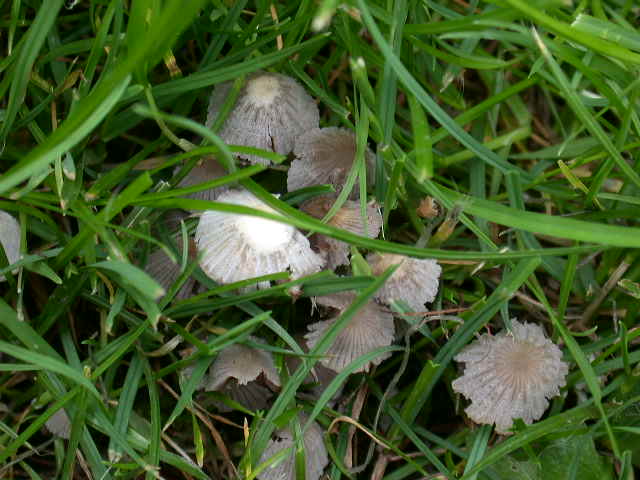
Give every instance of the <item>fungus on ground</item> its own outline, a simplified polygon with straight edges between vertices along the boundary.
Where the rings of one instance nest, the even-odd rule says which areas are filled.
[[[10,265],[16,262],[20,259],[20,244],[21,232],[20,225],[16,219],[5,211],[0,210],[0,243],[2,246],[9,265]],[[0,281],[5,281],[5,276],[0,274]]]
[[[157,249],[149,255],[145,269],[145,271],[161,285],[166,293],[170,289],[182,273],[180,264],[173,261],[163,249]],[[194,288],[197,282],[193,277],[189,277],[184,282],[176,294],[174,299],[181,300],[190,297],[193,293]],[[190,238],[188,240],[188,261],[194,262],[197,256],[197,251],[194,240]],[[178,250],[178,259],[182,254],[182,240],[179,235],[175,237]]]
[[[219,354],[210,368],[209,373],[204,382],[204,390],[209,391],[219,391],[250,410],[264,409],[269,399],[272,395],[272,391],[280,387],[280,379],[271,354],[264,350],[239,344],[233,344],[223,349]],[[263,343],[259,338],[249,337],[253,342]],[[228,410],[222,406],[221,410]]]
[[[71,428],[71,423],[67,413],[63,407],[54,413],[46,422],[45,425],[46,429],[54,435],[61,438],[69,440],[70,436]]]
[[[217,161],[213,156],[205,156],[197,162],[185,177],[181,180],[177,186],[179,188],[185,188],[204,183],[227,175],[226,170]],[[228,189],[228,185],[224,185],[216,188],[210,188],[186,195],[187,198],[212,201],[216,200],[219,195]],[[178,167],[175,172],[176,174],[182,167]]]
[[[285,223],[254,216],[215,211],[207,211],[201,216],[196,233],[196,240],[199,251],[202,252],[200,266],[207,275],[219,283],[231,283],[256,277],[290,270],[294,279],[320,271],[324,264],[322,258],[311,250],[308,239],[295,228]],[[220,195],[217,201],[250,207],[273,214],[277,212],[248,192],[233,190]],[[269,288],[269,282],[258,282],[258,288]]]
[[[234,106],[217,134],[228,144],[241,145],[271,151],[285,155],[292,151],[296,140],[304,131],[319,127],[319,111],[315,102],[298,82],[292,78],[281,74],[260,71],[250,75],[241,90]],[[232,82],[225,82],[215,87],[210,99],[206,124],[210,129],[214,123],[231,91]],[[257,155],[238,154],[252,163],[268,165],[270,161]]]
[[[373,202],[366,205],[366,225],[362,216],[359,202],[347,200],[343,206],[328,220],[327,224],[354,234],[375,238],[379,235],[382,225],[382,217],[377,206]],[[321,234],[314,234],[311,238],[313,244],[318,251],[326,257],[328,268],[332,269],[349,263],[349,244]],[[301,205],[301,210],[316,218],[321,219],[327,214],[335,201],[335,197],[323,197],[314,198]]]
[[[307,132],[296,141],[294,152],[296,159],[292,160],[287,179],[287,187],[289,191],[322,184],[328,184],[333,185],[337,192],[341,191],[356,158],[356,139],[353,132],[346,129],[334,127],[315,129]],[[365,152],[365,160],[367,175],[367,185],[372,184],[375,170],[375,156],[368,147]],[[357,181],[350,195],[351,200],[359,198],[359,189]]]
[[[261,480],[296,480],[295,437],[290,427],[275,431],[273,438],[268,443],[259,462],[264,463],[286,448],[291,448],[291,453],[284,459],[273,465],[267,467],[256,477]],[[313,422],[306,431],[303,438],[305,461],[305,479],[310,480],[318,480],[329,461],[328,455],[323,439],[323,431],[317,423]],[[302,428],[307,420],[306,415],[302,414],[298,417]]]
[[[393,254],[384,253],[382,254],[370,254],[367,259],[374,275],[378,276],[385,272],[391,265],[399,265],[395,271],[382,288],[377,291],[375,298],[388,305],[394,300],[401,300],[406,302],[413,311],[419,312],[424,310],[425,303],[432,303],[437,294],[440,276],[442,269],[434,259],[419,259]]]
[[[506,434],[513,424],[514,419],[520,418],[528,425],[541,417],[548,406],[548,399],[560,394],[559,388],[565,385],[565,378],[568,372],[568,365],[562,361],[562,352],[552,341],[548,339],[540,326],[512,320],[512,331],[504,330],[495,335],[483,334],[475,341],[463,349],[454,359],[458,362],[463,362],[465,366],[463,376],[451,382],[453,389],[471,400],[471,404],[465,411],[474,422],[482,424],[495,424],[497,433]]]
[[[325,366],[339,373],[356,359],[380,347],[390,346],[394,339],[395,329],[393,316],[381,308],[377,303],[371,301],[360,308],[338,335],[323,357],[319,361]],[[336,309],[340,314],[346,310],[356,297],[355,293],[345,292],[315,298],[316,303]],[[309,332],[305,335],[309,348],[312,350],[328,329],[334,324],[338,316],[327,320],[308,325]],[[377,365],[390,356],[390,354],[382,354],[355,370],[354,373],[368,371],[372,365]]]

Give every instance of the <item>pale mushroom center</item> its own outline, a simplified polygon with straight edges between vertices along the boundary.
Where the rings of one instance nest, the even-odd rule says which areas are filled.
[[[244,236],[248,244],[252,246],[255,250],[265,253],[270,253],[278,250],[286,246],[290,241],[294,233],[294,228],[286,224],[267,219],[246,216],[239,219],[237,224],[239,230]]]
[[[280,86],[277,78],[265,75],[250,80],[247,84],[247,94],[251,101],[254,105],[262,107],[271,105],[280,94]]]
[[[523,342],[514,342],[514,344],[507,348],[502,356],[499,367],[513,376],[521,378],[529,378],[537,374],[537,370],[539,367],[539,361],[544,352],[541,352],[539,348],[531,344]]]

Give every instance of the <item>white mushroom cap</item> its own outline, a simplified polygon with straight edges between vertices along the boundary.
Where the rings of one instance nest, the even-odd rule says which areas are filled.
[[[200,160],[180,182],[177,186],[179,188],[186,188],[219,178],[227,175],[226,170],[217,162],[213,156],[205,156]],[[227,185],[216,188],[211,188],[187,195],[186,198],[201,200],[215,201],[219,194],[227,190]],[[181,168],[177,167],[176,173]]]
[[[50,431],[54,435],[66,439],[70,439],[71,425],[70,420],[65,410],[61,408],[54,413],[45,424],[46,429]]]
[[[512,320],[512,332],[504,330],[494,336],[485,333],[461,351],[454,359],[458,362],[465,362],[464,375],[452,382],[453,389],[473,402],[465,411],[474,422],[484,424],[495,424],[497,432],[505,434],[512,427],[514,419],[521,418],[527,425],[541,417],[548,406],[548,399],[560,394],[559,388],[565,385],[565,378],[568,372],[568,365],[562,361],[562,352],[553,342],[546,337],[542,328],[536,324],[524,323]]]
[[[356,139],[353,132],[346,129],[334,127],[309,130],[296,141],[294,152],[296,158],[292,162],[288,173],[287,182],[288,191],[323,184],[332,184],[338,192],[342,189],[355,160],[356,154]],[[367,171],[367,184],[373,183],[373,176],[375,169],[375,155],[367,148],[365,154],[365,159]],[[350,196],[351,200],[359,198],[359,189],[356,182]]]
[[[361,236],[366,235],[370,238],[376,238],[379,234],[382,226],[383,220],[378,208],[374,203],[368,203],[366,210],[366,225],[361,215],[359,202],[347,200],[337,213],[329,220],[327,224]],[[325,254],[328,268],[333,269],[341,265],[349,264],[349,244],[327,236],[317,234],[313,236],[313,243],[319,251]],[[301,210],[317,218],[324,218],[336,199],[328,197],[317,197],[301,205]]]
[[[395,329],[393,317],[390,313],[386,312],[375,302],[369,302],[358,311],[338,335],[333,344],[328,350],[325,357],[319,360],[324,366],[335,371],[340,372],[356,359],[380,347],[391,345],[394,339]],[[337,317],[329,320],[317,322],[308,326],[309,331],[305,336],[310,349],[314,348],[327,329],[335,323]],[[316,302],[324,305],[328,305],[343,311],[355,298],[355,294],[341,294],[316,297]],[[354,371],[354,373],[368,371],[371,365],[377,365],[387,358],[390,354],[383,354]]]
[[[274,389],[282,385],[271,354],[267,351],[239,344],[233,344],[220,352],[209,370],[204,387],[206,391],[219,391],[226,394],[239,403],[252,410],[264,408],[272,393],[268,386]],[[260,339],[251,337],[251,341],[263,343]]]
[[[293,78],[280,74],[260,71],[250,75],[240,92],[235,105],[218,133],[225,143],[259,148],[285,155],[292,151],[297,137],[307,130],[319,127],[319,111],[315,102]],[[226,82],[215,87],[210,100],[206,125],[211,128],[231,90],[232,82]],[[268,165],[270,160],[254,155],[239,155],[253,163]]]
[[[16,262],[20,259],[20,242],[21,232],[20,225],[16,219],[5,211],[0,210],[0,240],[9,264],[10,265]],[[0,281],[5,281],[5,276],[0,274]]]
[[[436,261],[431,259],[419,259],[393,254],[371,254],[367,258],[374,275],[380,275],[391,266],[398,264],[400,265],[385,284],[376,294],[376,298],[382,302],[389,304],[394,300],[403,300],[416,312],[424,310],[424,305],[433,301],[437,295],[440,275],[442,270]]]
[[[261,480],[294,480],[296,476],[295,455],[295,437],[290,427],[275,432],[274,438],[270,440],[261,457],[261,463],[265,462],[282,450],[293,446],[291,454],[274,466],[269,466],[256,477]],[[304,435],[303,441],[305,458],[305,479],[310,480],[318,480],[329,461],[328,455],[323,439],[323,431],[317,423],[313,422]],[[306,420],[306,415],[301,415],[300,420],[303,427]]]
[[[284,223],[258,217],[214,211],[206,211],[201,217],[196,233],[196,241],[199,249],[203,254],[200,265],[205,273],[219,283],[231,283],[264,275],[290,270],[294,279],[319,271],[323,266],[323,259],[313,252],[306,237],[294,227]],[[246,191],[229,191],[220,195],[218,201],[251,207],[270,213],[278,213]],[[269,282],[261,282],[257,287],[264,288],[269,287]]]

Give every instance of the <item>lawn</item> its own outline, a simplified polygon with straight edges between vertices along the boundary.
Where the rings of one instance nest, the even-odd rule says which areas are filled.
[[[632,480],[640,471],[640,225],[640,7],[631,0],[314,0],[287,1],[239,0],[0,0],[0,479],[295,479]]]

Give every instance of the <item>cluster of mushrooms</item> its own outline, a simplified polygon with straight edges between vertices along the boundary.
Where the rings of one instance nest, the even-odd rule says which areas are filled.
[[[234,105],[217,134],[228,144],[241,145],[293,156],[287,179],[288,192],[329,183],[337,194],[317,196],[299,206],[302,211],[320,220],[329,212],[342,188],[356,158],[356,140],[352,131],[337,127],[319,128],[319,114],[317,104],[293,78],[277,73],[257,72],[247,78]],[[456,356],[455,360],[464,364],[464,374],[453,382],[452,387],[472,402],[465,412],[476,423],[495,424],[498,433],[508,433],[517,417],[529,424],[540,418],[548,406],[548,400],[559,394],[568,370],[559,348],[546,337],[542,326],[514,321],[511,329],[494,335],[484,334]],[[309,235],[288,224],[260,217],[211,210],[201,213],[190,253],[192,258],[198,258],[203,272],[220,285],[287,271],[294,280],[326,269],[346,271],[349,264],[349,245],[320,234]],[[436,298],[441,268],[435,260],[411,258],[392,254],[372,252],[366,258],[372,273],[377,276],[393,265],[399,266],[371,302],[362,307],[340,333],[324,357],[317,362],[308,381],[313,387],[303,394],[317,398],[336,375],[356,359],[380,347],[391,345],[396,337],[394,314],[388,305],[399,300],[418,313]],[[273,395],[281,385],[280,376],[270,352],[259,347],[265,341],[252,336],[247,344],[234,344],[221,351],[211,366],[201,388],[208,391],[215,391],[251,410],[267,408]],[[328,221],[332,226],[375,239],[380,233],[383,221],[379,209],[373,202],[367,203],[366,216],[360,210],[359,191],[355,187],[340,209]],[[327,318],[311,325],[298,339],[304,350],[312,349],[338,316],[348,308],[356,296],[352,291],[314,298],[313,304],[321,306]],[[317,480],[328,463],[320,425],[314,422],[306,431],[303,441],[306,447],[306,478]],[[237,188],[217,188],[198,192],[194,197],[249,207],[274,214],[278,213],[248,191]],[[146,271],[167,289],[173,285],[181,271],[161,249],[149,255]],[[0,211],[0,240],[11,265],[18,260],[20,241],[19,225],[11,215]],[[179,186],[192,186],[226,174],[224,170],[212,157],[206,157],[189,172]],[[295,479],[295,462],[293,453],[284,460],[264,470],[258,479]],[[294,446],[295,439],[291,428],[277,431],[263,454],[264,462],[283,449]],[[232,87],[229,82],[214,88],[208,111],[207,126],[212,127]],[[178,299],[188,298],[197,288],[195,279],[188,279],[177,294]],[[269,161],[260,156],[238,154],[239,158],[254,164],[268,165]],[[382,354],[359,368],[364,373],[387,358]],[[374,154],[367,149],[365,156],[368,174],[374,170]],[[292,356],[284,364],[293,372],[300,360]],[[249,288],[268,288],[270,282],[258,282]],[[374,177],[367,175],[368,186]],[[229,407],[219,403],[221,410]],[[61,431],[52,424],[50,429]]]

